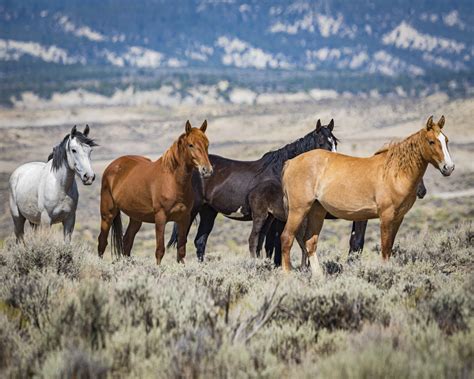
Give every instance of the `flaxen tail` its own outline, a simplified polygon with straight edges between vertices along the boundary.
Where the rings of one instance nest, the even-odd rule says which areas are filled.
[[[113,257],[118,258],[124,255],[123,242],[123,230],[121,218],[121,213],[119,210],[117,214],[113,220],[112,225],[112,240],[111,238],[112,246],[112,253]]]

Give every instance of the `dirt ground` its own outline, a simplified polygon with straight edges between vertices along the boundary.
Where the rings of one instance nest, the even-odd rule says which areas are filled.
[[[474,221],[474,129],[472,122],[474,99],[450,99],[441,93],[422,99],[385,98],[381,99],[358,97],[288,104],[276,103],[261,105],[233,105],[229,104],[192,106],[181,106],[173,108],[139,107],[77,107],[28,110],[24,109],[0,109],[0,217],[0,242],[12,236],[13,230],[8,208],[8,177],[17,166],[30,161],[44,161],[53,148],[76,123],[81,129],[87,122],[91,127],[91,135],[100,144],[92,154],[93,164],[98,180],[90,187],[79,185],[80,198],[74,239],[80,238],[95,244],[99,226],[99,199],[101,174],[109,162],[121,155],[138,154],[157,159],[183,130],[187,118],[196,127],[207,118],[211,153],[242,160],[251,160],[293,141],[313,129],[318,118],[325,124],[335,118],[335,134],[341,141],[338,147],[339,152],[357,156],[369,156],[386,142],[409,135],[422,127],[430,115],[434,114],[437,120],[443,113],[446,118],[445,132],[450,141],[449,148],[457,167],[451,177],[445,178],[432,167],[428,168],[425,178],[428,194],[425,199],[417,201],[400,229],[399,235],[415,234],[420,231],[440,230],[464,221]],[[208,254],[247,254],[247,241],[251,223],[232,221],[219,216],[208,244]],[[340,220],[325,222],[320,249],[347,249],[351,223]],[[153,225],[145,225],[137,236],[134,254],[153,257],[155,241]],[[366,252],[374,250],[379,243],[378,220],[370,221],[367,233]],[[188,259],[194,259],[195,251],[192,242],[195,232],[194,226],[188,241]],[[176,258],[173,252],[165,254],[165,260]]]

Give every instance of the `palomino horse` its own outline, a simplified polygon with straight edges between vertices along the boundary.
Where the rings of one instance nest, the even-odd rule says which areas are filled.
[[[275,219],[268,227],[262,234],[259,239],[260,247],[257,249],[260,250],[263,243],[265,240],[265,249],[267,258],[274,256],[274,261],[277,267],[281,265],[281,240],[280,238],[285,226],[285,223],[279,220]],[[351,263],[358,259],[363,250],[365,242],[365,235],[368,221],[358,221],[352,223],[352,229],[350,237],[349,246],[350,247],[347,262]],[[305,219],[295,237],[300,245],[302,254],[301,261],[301,268],[309,267],[309,261],[306,255],[306,249],[304,241],[304,236],[306,229],[306,219]],[[423,199],[427,192],[423,178],[422,178],[419,184],[418,183],[416,194],[418,199]],[[328,214],[325,219],[333,219],[336,217],[332,217]]]
[[[209,143],[205,133],[207,126],[206,120],[200,128],[192,128],[188,120],[184,132],[164,154],[161,158],[154,162],[147,158],[139,156],[123,156],[113,161],[105,170],[102,180],[100,212],[101,210],[101,230],[98,240],[98,255],[102,256],[107,245],[108,234],[111,226],[113,234],[113,253],[120,255],[130,255],[134,239],[143,222],[155,223],[156,241],[156,260],[159,265],[165,252],[164,237],[165,224],[169,221],[176,221],[180,227],[177,256],[178,262],[184,263],[187,227],[190,221],[190,213],[193,205],[194,197],[191,182],[192,173],[194,168],[198,169],[201,176],[206,177],[210,176],[213,170],[208,157],[208,147]],[[126,232],[122,240],[122,227],[120,215],[121,210],[131,218]]]
[[[388,148],[371,157],[365,158],[358,158],[321,150],[315,150],[301,155],[287,162],[283,171],[282,180],[286,205],[288,210],[288,220],[281,237],[283,269],[287,271],[291,270],[290,251],[296,233],[306,216],[308,221],[305,237],[306,245],[312,270],[317,273],[321,270],[315,253],[319,236],[325,217],[328,212],[339,218],[356,221],[380,218],[381,224],[381,242],[383,259],[387,260],[390,256],[395,237],[405,214],[409,211],[415,201],[417,187],[426,170],[429,163],[440,170],[444,176],[449,176],[454,169],[454,164],[450,156],[447,145],[448,139],[442,132],[445,120],[443,115],[437,124],[433,122],[433,116],[428,119],[426,127],[400,142],[391,144]]]
[[[283,165],[287,160],[312,149],[336,150],[337,139],[333,134],[334,120],[324,127],[318,119],[315,129],[303,137],[277,150],[268,152],[259,159],[254,161],[238,161],[215,155],[208,156],[216,172],[211,178],[203,180],[196,172],[193,176],[192,181],[195,199],[190,221],[186,228],[186,235],[194,218],[199,212],[200,218],[197,234],[194,241],[197,251],[198,260],[203,262],[207,240],[213,228],[218,212],[231,219],[241,221],[252,221],[253,225],[249,240],[249,249],[252,256],[259,255],[265,232],[261,233],[275,219],[286,220],[286,216],[283,206],[283,194],[281,184],[281,172]],[[168,247],[176,242],[179,228],[175,226]],[[279,253],[276,258],[281,258]],[[278,259],[275,263],[280,264]]]
[[[27,219],[35,229],[38,225],[48,226],[52,224],[62,222],[65,240],[69,241],[75,225],[75,214],[79,197],[77,185],[75,179],[75,175],[79,176],[84,185],[91,185],[95,178],[90,159],[92,147],[97,146],[95,142],[87,136],[90,130],[88,125],[81,134],[74,125],[70,134],[66,135],[60,144],[55,147],[49,157],[47,163],[39,162],[31,162],[18,167],[12,174],[9,181],[10,192],[9,205],[14,224],[14,229],[17,240],[21,240],[24,233],[24,224]]]

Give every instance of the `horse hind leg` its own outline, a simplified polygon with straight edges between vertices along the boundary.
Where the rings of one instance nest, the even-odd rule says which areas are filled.
[[[140,229],[143,223],[139,221],[134,219],[130,218],[129,224],[126,231],[123,239],[124,253],[125,256],[129,256],[131,255],[131,251],[134,241],[136,235]]]
[[[24,227],[26,220],[26,219],[21,213],[14,199],[12,194],[10,194],[9,204],[10,206],[10,210],[14,226],[14,231],[17,242],[23,241],[24,231]]]
[[[203,262],[207,241],[208,238],[213,228],[215,220],[217,216],[217,212],[213,209],[207,206],[203,206],[199,212],[200,216],[199,226],[194,242],[196,248],[196,252],[199,262]]]
[[[288,219],[284,229],[281,235],[282,264],[282,267],[285,272],[289,272],[292,268],[291,263],[290,252],[296,235],[306,215],[307,211],[305,207],[289,208]]]
[[[251,232],[249,238],[249,249],[251,257],[254,258],[256,257],[258,251],[258,256],[261,256],[258,250],[258,243],[259,237],[264,231],[264,227],[268,217],[268,214],[253,214],[253,223]]]
[[[268,216],[258,236],[258,240],[256,250],[257,257],[258,255],[259,257],[265,240],[268,239],[272,240],[274,237],[275,233],[273,227],[272,227],[274,220],[273,216],[269,215]],[[267,258],[271,258],[272,254],[272,251],[270,253],[270,257],[268,254],[268,250],[272,250],[274,250],[269,245],[269,249],[265,245],[265,249],[267,252]],[[274,242],[272,242],[273,246]]]
[[[301,270],[305,269],[310,266],[309,265],[308,254],[306,247],[305,239],[307,227],[308,222],[306,217],[305,219],[301,225],[295,237],[296,237],[297,242],[301,250],[301,259],[300,268]]]
[[[101,259],[103,255],[108,244],[108,237],[110,229],[112,225],[113,221],[118,214],[119,210],[115,207],[113,199],[109,189],[104,186],[104,180],[101,191],[101,199],[100,208],[101,218],[100,233],[98,239],[98,254]]]
[[[12,216],[13,221],[14,225],[14,231],[17,242],[19,242],[23,241],[24,233],[24,227],[26,220],[26,219],[23,215],[19,214],[19,215]]]
[[[322,228],[327,211],[323,207],[317,200],[311,208],[308,214],[307,219],[307,226],[305,236],[306,243],[306,247],[308,258],[313,274],[322,277],[322,270],[317,257],[316,251],[319,238],[320,232]]]

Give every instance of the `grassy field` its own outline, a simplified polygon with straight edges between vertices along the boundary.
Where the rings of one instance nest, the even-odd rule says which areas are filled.
[[[154,377],[171,378],[249,377],[394,378],[473,378],[474,372],[474,130],[472,124],[473,99],[452,99],[439,93],[425,98],[403,99],[359,97],[309,102],[227,105],[180,106],[175,108],[153,107],[87,107],[79,106],[30,109],[0,108],[0,246],[0,377]],[[379,221],[369,221],[364,252],[354,264],[346,264],[350,223],[342,220],[325,222],[317,252],[326,275],[320,279],[296,270],[286,277],[267,260],[250,260],[247,242],[251,223],[234,222],[219,216],[209,240],[205,264],[197,264],[193,242],[196,226],[190,232],[186,265],[177,265],[175,251],[167,252],[160,267],[154,265],[154,226],[145,224],[138,235],[131,259],[112,261],[109,250],[102,261],[95,254],[100,215],[98,211],[101,172],[112,159],[125,154],[142,154],[156,159],[182,131],[187,118],[195,125],[209,118],[210,152],[238,159],[252,159],[305,135],[320,117],[325,124],[333,117],[336,122],[335,135],[340,138],[339,151],[356,156],[369,156],[387,141],[409,135],[420,128],[430,114],[446,114],[446,131],[457,170],[447,179],[430,166],[425,176],[428,195],[415,203],[398,232],[393,260],[383,265],[379,251]],[[91,134],[102,145],[93,151],[93,166],[99,182],[89,187],[79,186],[80,199],[72,245],[63,245],[59,226],[34,234],[28,231],[25,245],[16,245],[7,204],[9,175],[20,163],[44,159],[75,123],[82,126],[87,122],[91,125]],[[299,262],[299,251],[295,247],[292,252],[294,266]]]
[[[445,232],[416,234],[400,240],[392,260],[384,265],[376,254],[365,254],[360,261],[348,265],[339,259],[342,253],[336,250],[325,250],[320,254],[325,278],[315,278],[303,271],[285,276],[267,260],[254,261],[241,255],[211,253],[204,265],[193,260],[184,266],[173,263],[157,267],[143,257],[110,262],[98,260],[93,246],[80,242],[65,247],[59,234],[44,232],[29,235],[23,247],[8,240],[0,254],[0,332],[1,336],[0,369],[8,377],[158,377],[162,378],[233,377],[309,377],[470,378],[474,373],[474,231],[471,224],[461,224]]]

